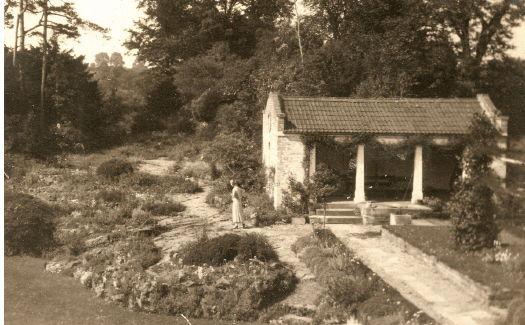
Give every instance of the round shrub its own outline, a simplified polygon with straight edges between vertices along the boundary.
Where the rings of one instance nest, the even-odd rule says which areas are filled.
[[[274,260],[278,260],[277,254],[265,236],[261,234],[249,233],[241,238],[238,244],[238,254],[246,259],[251,258],[256,258],[259,260],[266,262]]]
[[[125,174],[129,174],[133,173],[133,169],[132,165],[128,162],[123,160],[117,159],[112,159],[102,163],[97,169],[96,173],[108,179],[112,180],[116,180],[120,175]]]
[[[8,256],[19,255],[41,256],[43,252],[52,249],[55,245],[54,233],[56,229],[53,220],[58,211],[48,204],[30,195],[19,193],[5,193],[4,198],[4,243],[5,247],[4,254]]]
[[[179,251],[182,257],[183,263],[187,265],[201,265],[205,264],[218,266],[233,260],[238,256],[243,259],[257,258],[262,261],[278,260],[277,254],[265,237],[259,234],[249,234],[241,236],[236,234],[229,233],[217,237],[211,238],[202,237],[200,240],[188,244]]]
[[[493,195],[493,191],[485,185],[466,181],[458,185],[454,194],[447,207],[451,214],[455,242],[459,247],[469,250],[478,250],[487,247],[492,247],[495,240],[497,240],[499,231],[494,216],[495,207],[492,199]]]
[[[238,244],[241,238],[241,235],[231,234],[226,234],[210,239],[204,237],[198,241],[190,243],[183,247],[180,252],[182,256],[183,263],[187,265],[201,265],[205,264],[217,266],[223,264],[228,261],[232,261],[238,254]]]

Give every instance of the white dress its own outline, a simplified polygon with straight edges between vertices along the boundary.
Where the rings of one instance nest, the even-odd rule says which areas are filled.
[[[242,203],[242,199],[244,192],[244,190],[237,186],[235,186],[232,191],[232,201],[233,199],[232,207],[232,211],[233,223],[240,223],[244,222],[244,219]]]

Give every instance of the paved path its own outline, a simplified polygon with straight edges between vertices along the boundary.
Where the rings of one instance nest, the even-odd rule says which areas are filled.
[[[387,240],[379,236],[368,236],[367,234],[380,231],[379,226],[339,225],[327,225],[361,260],[388,283],[399,291],[403,296],[436,320],[443,324],[466,325],[492,325],[505,314],[503,310],[487,306],[480,300],[463,291],[446,278],[426,264],[397,248]]]

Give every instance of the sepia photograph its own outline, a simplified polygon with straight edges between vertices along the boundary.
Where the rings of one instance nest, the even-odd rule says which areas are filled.
[[[5,325],[165,325],[283,324],[288,325],[525,325],[525,0],[4,0],[3,103],[4,138],[3,321]]]

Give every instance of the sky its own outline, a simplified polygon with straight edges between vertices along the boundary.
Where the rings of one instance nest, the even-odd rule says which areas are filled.
[[[82,36],[75,41],[71,40],[62,42],[62,49],[72,49],[75,55],[85,55],[85,62],[88,63],[94,62],[95,53],[105,52],[110,55],[114,52],[118,52],[122,54],[127,67],[131,67],[135,58],[133,53],[128,53],[127,49],[122,45],[129,35],[125,30],[133,28],[133,21],[140,19],[140,13],[136,7],[138,2],[135,0],[68,0],[75,4],[77,11],[82,18],[95,23],[103,27],[111,29],[110,33],[111,39],[107,40],[101,35],[94,32],[82,31]],[[509,52],[509,55],[525,59],[525,22],[522,25],[514,29],[514,37],[512,43],[517,48]],[[13,46],[14,30],[4,30],[4,42],[11,47]],[[32,26],[31,19],[27,16],[26,21],[26,27]],[[33,25],[37,21],[33,17]]]

